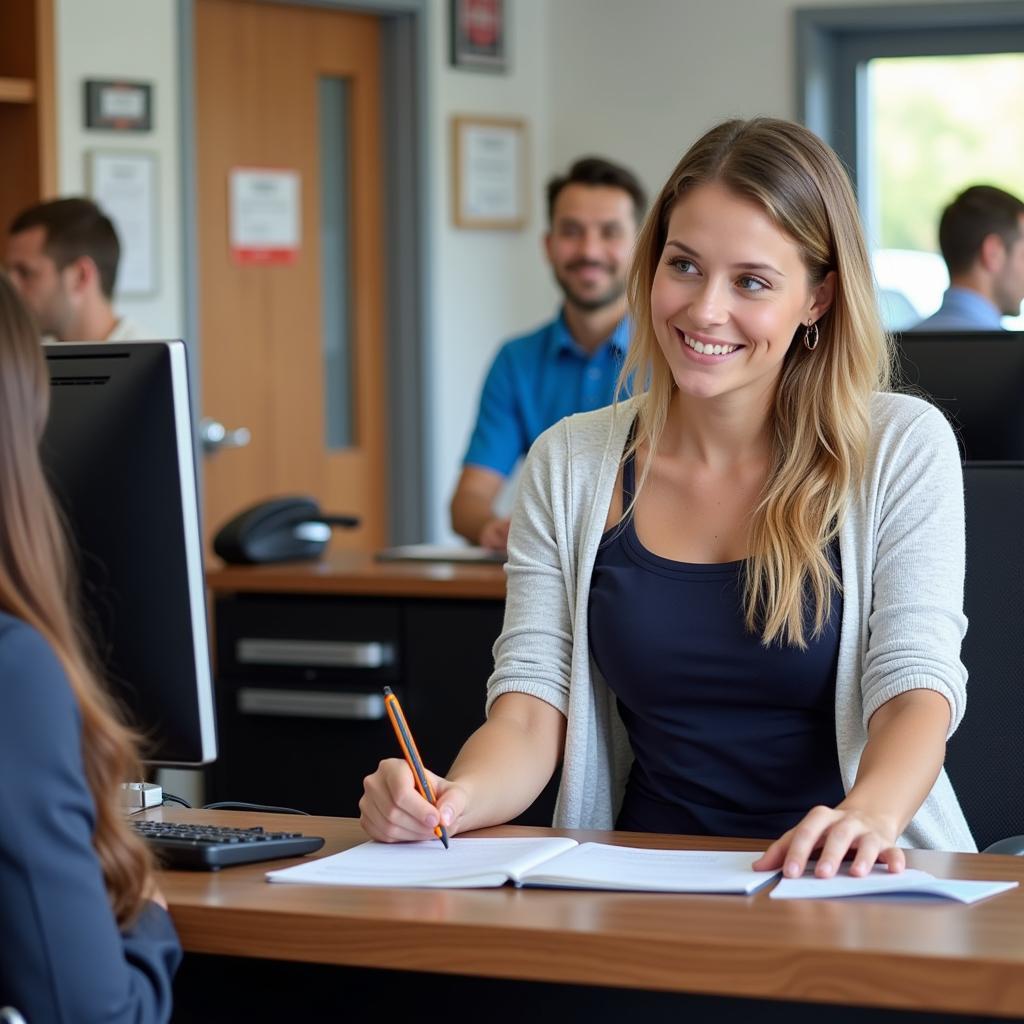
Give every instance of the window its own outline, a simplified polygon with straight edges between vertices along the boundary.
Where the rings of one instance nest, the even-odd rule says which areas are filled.
[[[937,245],[937,222],[943,206],[970,183],[994,184],[1024,198],[1024,124],[1019,115],[1019,97],[1024,94],[1024,2],[815,9],[797,12],[799,86],[803,120],[834,147],[848,165],[858,194],[879,290],[884,321],[892,330],[908,327],[936,309],[949,279]],[[1024,316],[1003,323],[1024,330]]]

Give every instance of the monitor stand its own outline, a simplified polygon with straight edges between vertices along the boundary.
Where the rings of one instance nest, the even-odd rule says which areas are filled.
[[[128,782],[121,785],[121,806],[126,813],[130,814],[163,804],[163,794],[162,787],[156,784],[144,782]]]

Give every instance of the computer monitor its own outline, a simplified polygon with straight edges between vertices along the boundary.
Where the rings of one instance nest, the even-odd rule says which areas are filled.
[[[965,460],[976,461],[1024,460],[1024,332],[940,332],[910,331],[897,338],[897,348],[902,381],[896,381],[896,388],[926,397],[946,412],[958,437]]]
[[[44,345],[51,383],[50,416],[40,450],[50,483],[66,518],[78,562],[86,626],[113,693],[144,737],[143,758],[153,765],[198,766],[216,758],[215,721],[185,347],[179,340],[123,343],[57,343]]]

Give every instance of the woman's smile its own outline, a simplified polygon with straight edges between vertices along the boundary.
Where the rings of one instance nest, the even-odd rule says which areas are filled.
[[[695,335],[687,333],[677,327],[673,327],[686,355],[698,362],[706,365],[720,363],[725,361],[739,351],[743,346],[725,342],[702,335]]]

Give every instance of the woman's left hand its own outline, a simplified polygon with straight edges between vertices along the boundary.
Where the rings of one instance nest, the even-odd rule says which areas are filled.
[[[793,878],[802,875],[813,853],[820,849],[814,874],[825,879],[834,876],[844,858],[853,851],[850,875],[865,876],[877,861],[886,864],[890,872],[901,872],[905,867],[905,853],[895,845],[896,831],[890,823],[861,810],[840,806],[834,808],[820,806],[813,808],[799,823],[776,840],[752,866],[756,870],[782,870],[786,877]]]

